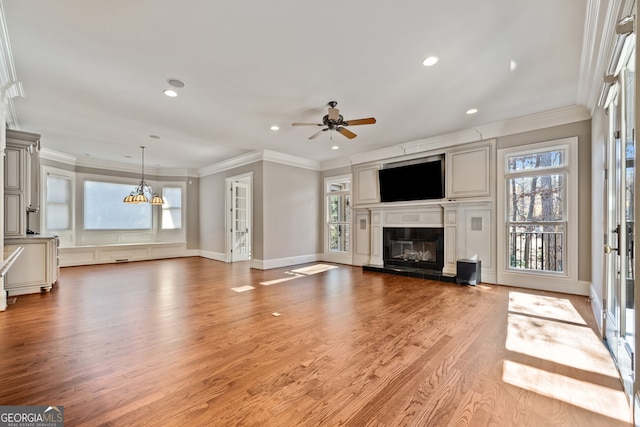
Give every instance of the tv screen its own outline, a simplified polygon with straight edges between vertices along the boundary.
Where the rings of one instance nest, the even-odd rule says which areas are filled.
[[[430,161],[402,166],[379,169],[379,181],[381,202],[408,201],[418,200],[439,199],[444,198],[444,176],[443,159]]]

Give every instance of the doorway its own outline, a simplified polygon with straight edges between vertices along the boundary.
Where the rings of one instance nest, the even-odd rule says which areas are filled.
[[[607,164],[605,206],[605,239],[604,258],[606,287],[605,294],[605,312],[604,329],[605,341],[620,372],[624,387],[630,401],[632,401],[634,377],[633,363],[635,356],[635,305],[634,301],[635,287],[635,194],[636,172],[635,164],[636,152],[635,123],[635,46],[632,46],[628,56],[622,59],[622,67],[612,88],[612,95],[607,105],[607,113],[609,117],[609,128],[607,146]]]
[[[228,232],[226,257],[228,262],[246,261],[251,259],[252,213],[252,174],[246,174],[225,179],[228,197],[226,198],[227,210],[227,228]]]

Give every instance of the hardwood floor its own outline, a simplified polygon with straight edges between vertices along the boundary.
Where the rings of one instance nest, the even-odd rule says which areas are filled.
[[[596,333],[589,303],[582,297],[483,284],[470,287],[363,271],[357,267],[290,269],[250,270],[245,263],[226,264],[198,257],[122,264],[64,268],[52,293],[22,296],[0,315],[0,405],[63,405],[66,426],[95,425],[130,426],[402,426],[629,426],[630,414],[616,370]],[[246,286],[255,288],[242,292],[231,290]]]

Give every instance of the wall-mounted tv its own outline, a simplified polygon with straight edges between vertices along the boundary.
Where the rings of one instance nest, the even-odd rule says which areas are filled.
[[[444,155],[415,160],[410,163],[406,162],[401,163],[384,165],[379,171],[379,185],[381,202],[412,201],[418,200],[441,199],[445,197],[444,160]]]

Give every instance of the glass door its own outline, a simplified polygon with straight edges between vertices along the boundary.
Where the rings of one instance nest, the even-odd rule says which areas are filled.
[[[232,182],[232,227],[231,231],[232,235],[232,261],[243,261],[250,259],[250,232],[249,209],[250,200],[249,197],[249,188],[248,184],[240,182]]]
[[[607,178],[605,247],[606,287],[606,299],[605,340],[620,371],[626,392],[631,400],[634,378],[633,364],[635,349],[635,310],[634,301],[635,275],[634,266],[635,206],[634,202],[636,174],[635,169],[636,146],[635,137],[635,75],[633,66],[636,56],[632,53],[618,76],[618,81],[614,88],[615,92],[607,108],[609,116],[609,138],[607,152]]]

